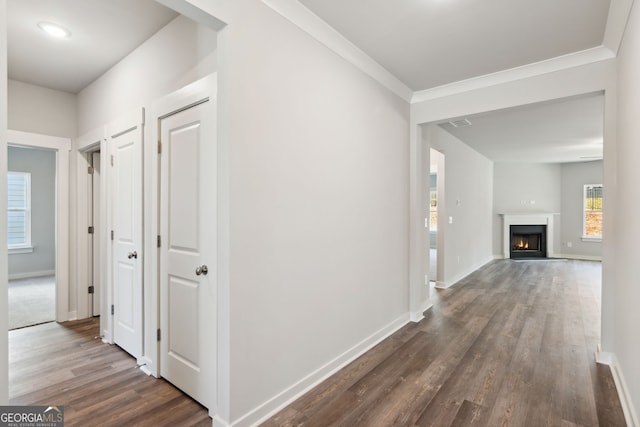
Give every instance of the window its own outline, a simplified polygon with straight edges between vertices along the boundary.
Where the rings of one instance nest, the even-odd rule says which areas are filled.
[[[590,239],[599,240],[602,236],[602,215],[603,187],[600,183],[595,185],[584,185],[584,205],[583,228],[583,239]]]
[[[10,252],[19,252],[20,249],[31,249],[31,179],[31,173],[15,172],[8,172],[7,181],[8,199],[7,203],[8,209],[7,215],[8,219],[7,241]]]

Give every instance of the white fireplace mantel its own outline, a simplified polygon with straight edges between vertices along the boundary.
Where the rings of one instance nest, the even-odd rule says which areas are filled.
[[[503,219],[503,255],[505,259],[510,258],[510,248],[511,244],[510,239],[510,225],[546,225],[547,236],[546,240],[547,244],[547,257],[554,257],[553,244],[554,238],[553,225],[553,221],[555,213],[539,212],[519,212],[515,213],[500,213]]]

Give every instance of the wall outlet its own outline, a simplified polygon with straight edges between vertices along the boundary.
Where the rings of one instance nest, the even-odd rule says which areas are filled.
[[[572,248],[572,242],[567,242],[567,246],[568,248]]]

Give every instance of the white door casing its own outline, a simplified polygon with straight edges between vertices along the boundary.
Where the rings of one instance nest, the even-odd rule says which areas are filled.
[[[205,406],[212,410],[215,389],[216,335],[217,223],[216,140],[216,104],[213,98],[197,100],[198,104],[190,103],[169,113],[159,119],[159,128],[161,144],[160,177],[160,229],[163,242],[160,251],[160,312],[162,337],[160,344],[160,372],[162,376]]]
[[[109,169],[110,177],[111,228],[112,232],[111,249],[112,253],[111,260],[111,302],[113,322],[113,342],[138,359],[142,357],[143,324],[142,279],[143,245],[142,218],[142,147],[144,110],[138,110],[107,127],[109,152],[111,156]]]

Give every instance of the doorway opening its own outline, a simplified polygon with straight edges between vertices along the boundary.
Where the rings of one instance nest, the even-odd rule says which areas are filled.
[[[88,216],[90,224],[88,227],[89,231],[89,259],[88,263],[89,289],[88,291],[90,300],[89,303],[91,317],[100,316],[100,290],[102,289],[100,277],[100,242],[101,238],[100,217],[101,196],[100,187],[101,168],[100,165],[100,151],[98,150],[87,153],[89,164],[88,203]]]
[[[68,172],[70,139],[9,130],[8,135],[8,238],[8,284],[9,329],[15,329],[52,321],[66,321],[68,317],[68,221]]]
[[[8,150],[7,202],[8,230],[8,310],[9,330],[55,321],[55,214],[55,152],[51,150],[9,145]]]
[[[435,149],[430,148],[430,166],[429,193],[429,216],[428,220],[429,232],[429,263],[428,276],[430,287],[437,287],[444,282],[444,271],[445,219],[446,215],[445,208],[445,154]]]

